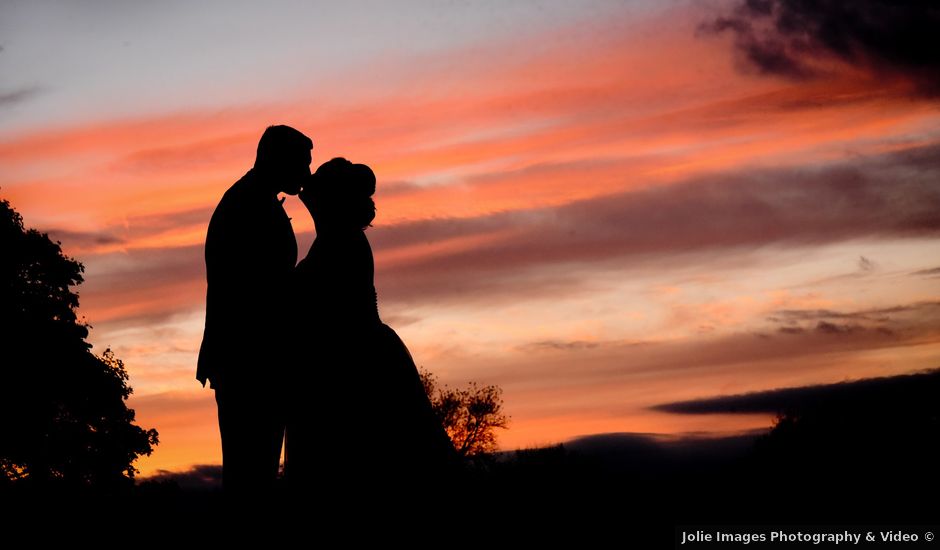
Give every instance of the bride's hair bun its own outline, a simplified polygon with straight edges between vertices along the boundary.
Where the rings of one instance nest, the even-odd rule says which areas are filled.
[[[344,196],[349,197],[368,197],[374,195],[376,188],[376,176],[370,167],[364,164],[354,164],[342,157],[337,157],[322,164],[316,171],[312,177],[313,183],[313,190],[319,195],[339,198]]]
[[[323,163],[311,177],[311,182],[303,191],[313,197],[314,215],[320,218],[331,218],[351,216],[356,219],[357,226],[368,227],[374,218],[374,203],[369,199],[376,191],[376,177],[371,168],[364,164],[355,164],[342,157],[338,157]]]

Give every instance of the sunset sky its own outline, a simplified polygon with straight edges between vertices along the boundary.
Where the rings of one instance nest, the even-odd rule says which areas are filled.
[[[864,42],[846,21],[840,41],[812,35],[827,13],[802,14],[807,25],[791,35],[770,25],[781,14],[779,2],[664,1],[244,2],[3,2],[0,11],[0,190],[28,225],[47,232],[86,267],[79,312],[92,327],[90,339],[97,354],[110,346],[128,367],[139,425],[159,429],[161,442],[153,455],[137,462],[143,475],[221,461],[214,395],[194,379],[205,314],[204,240],[210,215],[224,191],[251,167],[258,138],[269,124],[290,124],[314,138],[314,166],[337,155],[371,165],[378,176],[377,219],[368,234],[374,248],[380,314],[405,340],[418,363],[449,385],[499,384],[512,422],[499,436],[502,449],[529,447],[605,432],[675,433],[732,431],[771,425],[769,416],[669,414],[650,407],[682,400],[909,372],[940,366],[940,85],[930,59],[880,41]],[[302,258],[314,237],[312,222],[298,198],[286,198]],[[876,16],[858,23],[918,37],[917,18]]]

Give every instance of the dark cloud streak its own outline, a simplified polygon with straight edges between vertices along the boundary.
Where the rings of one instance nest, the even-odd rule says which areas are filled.
[[[738,395],[722,396],[658,405],[650,408],[659,411],[680,414],[725,414],[780,413],[790,410],[838,400],[853,400],[868,401],[872,406],[876,406],[882,399],[872,399],[876,395],[882,396],[886,394],[901,395],[925,394],[925,388],[931,388],[934,392],[940,388],[940,369],[933,369],[928,371],[896,376],[873,378],[841,383],[777,389]]]
[[[921,311],[934,308],[940,308],[940,301],[924,301],[918,303],[850,312],[842,312],[823,309],[801,310],[777,310],[767,319],[774,322],[790,323],[800,321],[811,321],[839,319],[877,321],[882,322],[890,320],[889,314],[900,314]]]
[[[32,99],[41,92],[41,88],[37,86],[29,86],[10,91],[0,91],[0,108],[15,106],[16,105]]]
[[[933,278],[936,277],[940,277],[940,266],[935,268],[925,269],[912,272],[908,275],[915,276],[921,276]]]
[[[600,347],[601,342],[583,341],[577,340],[573,341],[553,340],[542,340],[519,346],[519,349],[525,351],[542,351],[546,350],[555,351],[578,351]]]
[[[692,377],[694,372],[713,372],[717,369],[743,369],[754,372],[785,364],[789,372],[818,369],[820,364],[845,361],[844,355],[864,354],[865,351],[934,344],[940,340],[940,301],[903,304],[879,310],[897,312],[876,323],[859,320],[871,311],[819,313],[816,309],[800,312],[799,318],[807,320],[799,325],[779,327],[755,326],[748,331],[723,334],[713,337],[659,341],[600,341],[584,347],[580,342],[536,341],[518,348],[529,355],[527,368],[502,369],[514,371],[512,375],[496,374],[503,385],[530,384],[534,378],[545,384],[552,380],[563,380],[565,384],[596,382],[612,383],[637,377],[644,378],[655,372],[662,377]],[[852,321],[834,322],[829,320],[833,315],[843,319],[856,318]],[[577,368],[572,367],[572,354],[577,354]]]
[[[84,232],[53,228],[46,231],[51,238],[59,242],[67,249],[77,248],[82,249],[92,248],[96,246],[107,245],[122,244],[127,243],[125,239],[107,231],[101,232]]]
[[[734,34],[736,50],[743,55],[747,65],[764,74],[774,74],[796,79],[811,78],[825,73],[820,67],[823,62],[835,61],[866,70],[874,76],[892,78],[903,77],[914,82],[918,94],[930,97],[940,97],[940,6],[929,0],[855,0],[848,2],[837,0],[743,0],[729,12],[723,13],[700,25],[699,32]]]
[[[625,269],[682,260],[696,261],[722,250],[753,251],[769,245],[798,247],[820,245],[858,238],[920,238],[940,235],[940,189],[934,184],[940,176],[940,146],[935,145],[814,168],[760,169],[697,177],[684,182],[570,203],[559,207],[497,213],[469,219],[434,219],[369,230],[376,251],[489,234],[492,238],[478,246],[433,252],[391,265],[376,264],[379,281],[397,299],[471,293],[518,292],[527,284],[564,284],[563,276],[529,272],[529,267],[615,261]]]
[[[125,245],[129,248],[134,248],[136,239],[145,239],[169,232],[195,226],[207,227],[214,208],[201,207],[187,210],[127,217],[122,223],[109,225],[98,231],[86,232],[54,228],[45,230],[53,238],[59,240],[66,251],[75,250],[94,250],[101,246],[116,245]]]
[[[157,470],[155,474],[139,480],[139,483],[169,483],[178,485],[180,489],[193,491],[206,490],[221,490],[222,484],[222,466],[218,464],[202,464],[192,466],[188,470],[182,471]]]
[[[766,319],[771,322],[784,325],[777,329],[779,333],[791,335],[811,333],[835,335],[874,334],[894,337],[911,328],[911,319],[934,322],[940,328],[940,301],[924,301],[910,304],[850,312],[841,312],[829,310],[780,310],[774,312]]]

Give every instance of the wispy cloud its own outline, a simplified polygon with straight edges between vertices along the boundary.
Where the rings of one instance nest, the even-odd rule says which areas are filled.
[[[10,107],[30,100],[42,92],[42,88],[38,86],[28,86],[8,91],[4,91],[0,90],[0,108]]]
[[[498,287],[500,272],[513,279],[532,267],[622,259],[625,270],[664,256],[678,257],[727,250],[751,250],[771,245],[801,247],[861,238],[921,238],[940,234],[940,194],[931,182],[940,175],[940,148],[932,146],[813,168],[757,169],[696,177],[680,183],[579,201],[552,208],[504,212],[475,218],[432,220],[376,228],[370,235],[378,252],[381,272],[391,296],[436,295],[460,288],[462,292],[491,292]],[[396,249],[438,242],[421,253],[396,261]],[[408,280],[417,284],[411,291]]]
[[[798,368],[799,360],[834,353],[859,353],[866,350],[928,344],[940,341],[940,301],[902,305],[883,309],[899,315],[883,317],[877,322],[834,323],[826,320],[835,317],[827,312],[801,312],[812,320],[805,329],[799,324],[799,330],[783,331],[773,326],[767,327],[755,322],[749,331],[739,331],[712,337],[689,338],[661,341],[595,342],[589,346],[580,346],[577,370],[564,355],[571,350],[562,343],[558,346],[546,345],[540,340],[523,347],[527,353],[537,353],[539,378],[543,382],[557,376],[573,382],[580,378],[611,381],[656,373],[658,378],[669,381],[672,375],[688,376],[696,370],[706,371],[712,368],[735,367],[747,372],[758,370],[757,364],[790,361]],[[856,319],[868,318],[869,310],[841,314]],[[527,377],[533,373],[518,374]]]
[[[82,310],[92,324],[117,323],[129,326],[159,322],[175,315],[204,307],[205,291],[205,271],[203,247],[199,245],[185,247],[169,248],[144,248],[106,254],[96,257],[86,270],[86,282],[81,291]]]
[[[936,277],[940,276],[940,267],[936,267],[938,268],[934,268],[919,270],[910,273],[911,276],[926,277]]]

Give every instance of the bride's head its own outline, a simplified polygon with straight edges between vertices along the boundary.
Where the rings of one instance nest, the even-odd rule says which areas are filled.
[[[334,158],[318,168],[300,194],[301,198],[310,210],[317,225],[317,230],[350,228],[363,229],[370,226],[375,216],[375,205],[372,196],[375,192],[376,180],[374,173],[366,164],[354,164],[343,158]]]

